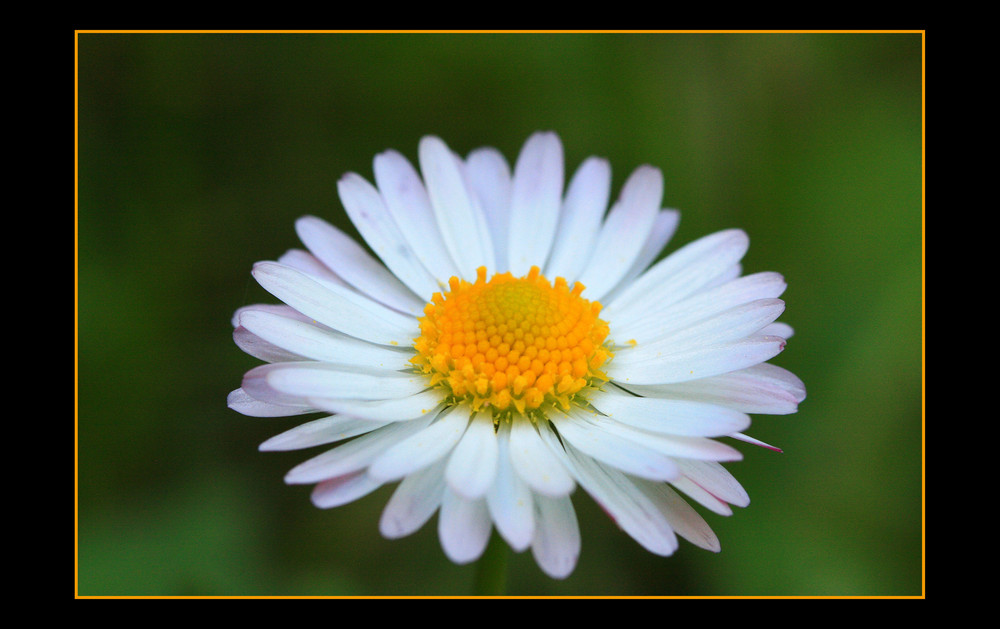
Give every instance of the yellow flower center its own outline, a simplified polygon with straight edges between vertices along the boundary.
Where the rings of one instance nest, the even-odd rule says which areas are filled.
[[[605,342],[609,332],[608,324],[597,317],[602,305],[582,298],[583,284],[575,283],[571,291],[564,278],[558,277],[553,284],[534,266],[526,277],[516,278],[510,273],[496,274],[487,282],[485,267],[479,267],[475,283],[451,277],[448,292],[434,294],[420,321],[421,336],[413,343],[417,354],[411,361],[422,373],[429,375],[431,385],[445,387],[456,402],[467,401],[475,411],[491,405],[499,414],[544,412],[543,404],[558,404],[567,410],[573,399],[596,380],[607,381],[600,368],[612,356]]]

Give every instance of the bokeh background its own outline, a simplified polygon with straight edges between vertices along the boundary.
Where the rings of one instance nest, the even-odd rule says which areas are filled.
[[[750,434],[784,449],[782,455],[740,443],[745,459],[729,466],[751,494],[752,504],[727,519],[701,510],[723,542],[719,555],[683,543],[670,559],[650,555],[622,532],[579,490],[574,494],[584,542],[577,570],[563,582],[544,577],[528,552],[509,556],[509,595],[918,596],[922,594],[922,37],[921,33],[719,34],[429,34],[234,34],[78,33],[78,596],[469,595],[475,567],[451,565],[438,545],[435,518],[411,538],[381,539],[376,524],[391,487],[333,511],[314,508],[306,486],[285,486],[282,475],[310,453],[259,453],[256,445],[299,420],[247,418],[226,408],[226,396],[257,361],[237,350],[231,339],[230,314],[244,304],[275,301],[249,278],[250,265],[299,246],[292,223],[302,214],[316,214],[352,231],[336,195],[336,179],[348,170],[371,178],[371,158],[392,147],[414,160],[419,137],[436,133],[462,154],[482,145],[497,146],[511,161],[532,131],[555,129],[563,140],[568,174],[592,153],[605,156],[614,167],[614,195],[632,168],[647,162],[663,168],[666,204],[683,210],[679,229],[666,251],[716,230],[741,226],[752,238],[745,271],[780,270],[789,281],[784,319],[797,333],[776,362],[803,378],[810,394],[795,416],[756,416]]]

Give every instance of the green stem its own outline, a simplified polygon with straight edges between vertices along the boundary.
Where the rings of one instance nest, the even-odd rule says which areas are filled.
[[[474,587],[474,595],[479,596],[503,596],[506,591],[506,573],[508,549],[504,540],[494,531],[487,547],[477,564]]]

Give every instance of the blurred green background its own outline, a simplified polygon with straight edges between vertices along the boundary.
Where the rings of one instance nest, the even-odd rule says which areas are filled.
[[[563,139],[568,174],[592,153],[608,158],[614,168],[614,195],[634,167],[649,162],[665,172],[665,204],[683,210],[681,225],[667,251],[715,230],[740,226],[752,237],[744,271],[779,270],[789,282],[784,316],[797,333],[775,362],[799,374],[810,394],[795,416],[756,416],[749,434],[785,449],[782,455],[740,443],[745,460],[728,465],[751,494],[752,504],[727,519],[701,510],[721,539],[722,553],[709,553],[684,542],[670,559],[650,555],[616,527],[581,490],[574,494],[584,542],[578,568],[564,581],[549,580],[526,552],[509,557],[508,592],[513,595],[922,595],[922,226],[922,37],[921,33],[805,34],[224,34],[78,33],[79,198],[78,595],[466,595],[476,568],[450,564],[438,545],[435,518],[413,537],[382,540],[376,526],[391,487],[333,511],[312,507],[307,486],[285,486],[282,475],[312,452],[259,453],[256,445],[301,420],[248,418],[226,408],[226,396],[256,362],[233,345],[229,317],[247,303],[274,302],[248,275],[252,264],[300,246],[292,224],[302,214],[316,214],[352,231],[336,196],[336,180],[348,170],[372,179],[371,158],[392,147],[415,161],[419,137],[436,133],[460,154],[483,145],[497,146],[512,161],[530,132],[555,129]]]

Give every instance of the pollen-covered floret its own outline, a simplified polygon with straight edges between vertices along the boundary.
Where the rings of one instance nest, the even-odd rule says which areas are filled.
[[[597,381],[608,380],[600,368],[612,357],[606,343],[609,331],[608,324],[598,318],[602,304],[582,299],[583,284],[575,283],[571,290],[564,278],[558,276],[553,284],[534,266],[526,277],[516,278],[509,272],[495,275],[487,281],[485,267],[479,267],[475,283],[452,277],[446,294],[436,293],[420,319],[421,336],[413,343],[418,354],[410,361],[422,372],[430,376],[432,385],[446,387],[455,398],[468,401],[476,411],[488,405],[501,412],[515,409],[521,413],[538,409],[546,404],[556,404],[568,409],[574,396]]]

